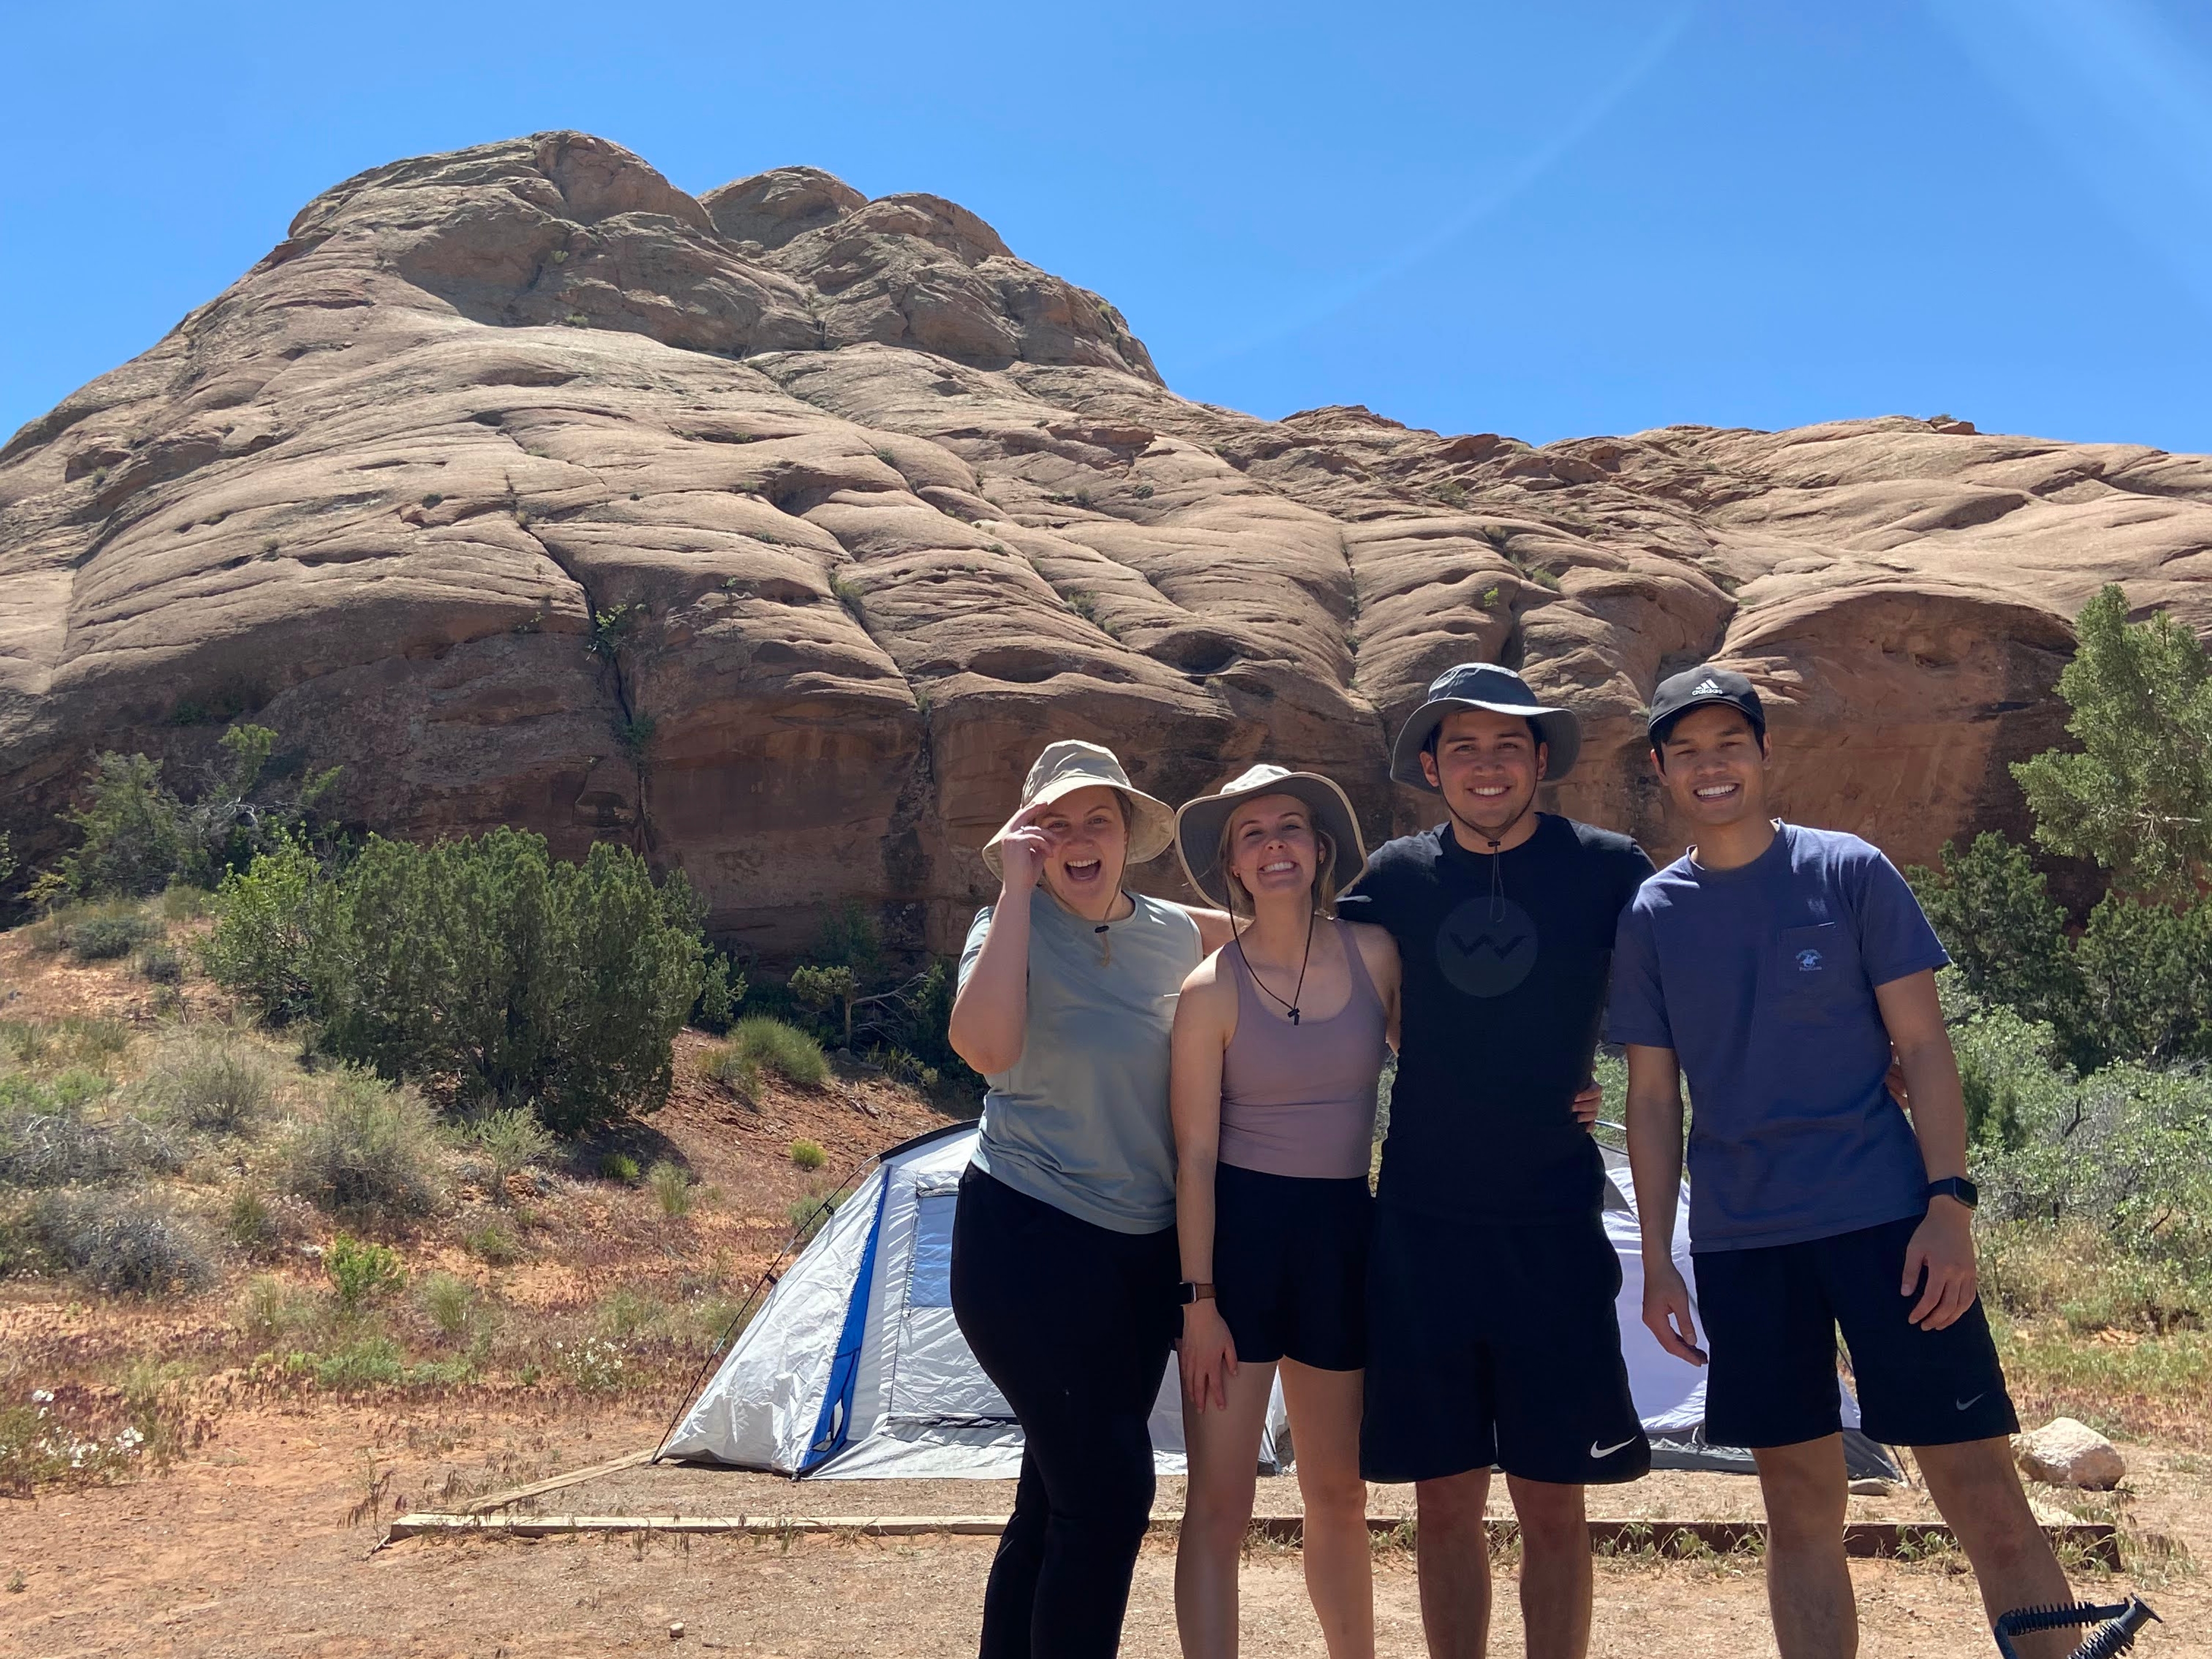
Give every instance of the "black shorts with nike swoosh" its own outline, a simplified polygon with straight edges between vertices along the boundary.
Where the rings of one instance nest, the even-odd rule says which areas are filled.
[[[1401,1482],[1445,1478],[1495,1465],[1520,1478],[1568,1485],[1622,1483],[1648,1472],[1650,1451],[1630,1392],[1615,1309],[1622,1271],[1599,1213],[1555,1221],[1482,1225],[1416,1209],[1384,1194],[1374,1207],[1368,1279],[1368,1351],[1361,1442],[1362,1475],[1370,1481]]]
[[[1698,1254],[1693,1263],[1710,1363],[1706,1408],[1706,1437],[1714,1443],[1757,1448],[1796,1444],[1839,1431],[1836,1336],[1839,1326],[1849,1352],[1866,1435],[1878,1442],[1905,1446],[1944,1445],[2008,1435],[2020,1428],[1979,1300],[1940,1332],[1919,1329],[1908,1318],[1919,1296],[1900,1294],[1905,1252],[1921,1218],[1913,1217],[1825,1238],[1786,1245]]]

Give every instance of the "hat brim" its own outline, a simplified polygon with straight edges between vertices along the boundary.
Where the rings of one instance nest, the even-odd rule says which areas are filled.
[[[1164,802],[1133,787],[1094,776],[1072,775],[1057,779],[1042,789],[1027,807],[1052,802],[1085,788],[1097,787],[1113,789],[1124,799],[1127,811],[1127,846],[1125,864],[1146,863],[1166,851],[1175,835],[1175,812]],[[994,877],[1003,877],[1002,863],[994,841],[982,849],[983,861]]]
[[[1439,793],[1426,779],[1420,764],[1421,753],[1430,737],[1450,712],[1478,709],[1529,720],[1536,725],[1547,750],[1544,783],[1559,782],[1571,772],[1579,755],[1581,736],[1578,718],[1570,710],[1532,704],[1524,705],[1449,697],[1432,700],[1418,708],[1401,729],[1393,747],[1391,775],[1395,781],[1429,793]]]
[[[1222,830],[1236,808],[1243,802],[1272,794],[1288,794],[1304,802],[1312,812],[1316,827],[1328,836],[1334,846],[1334,878],[1339,891],[1349,885],[1363,871],[1367,859],[1357,820],[1347,797],[1335,781],[1318,773],[1294,772],[1240,790],[1198,797],[1185,804],[1175,817],[1174,840],[1178,859],[1191,886],[1211,903],[1225,909],[1231,908],[1228,878],[1218,859]]]

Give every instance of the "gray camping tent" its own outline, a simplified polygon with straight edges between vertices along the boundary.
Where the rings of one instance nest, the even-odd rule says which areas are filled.
[[[793,1264],[662,1446],[659,1455],[814,1478],[1013,1478],[1018,1472],[1022,1435],[1006,1401],[981,1370],[953,1319],[949,1290],[951,1226],[959,1177],[974,1152],[975,1126],[958,1123],[892,1147]],[[1748,1453],[1705,1443],[1702,1371],[1666,1354],[1640,1322],[1641,1268],[1633,1197],[1624,1155],[1607,1148],[1607,1231],[1623,1260],[1620,1324],[1632,1389],[1659,1466],[1749,1470]],[[1176,1369],[1170,1361],[1151,1421],[1158,1471],[1182,1473],[1183,1444]],[[1287,1468],[1291,1450],[1279,1387],[1271,1410],[1261,1462],[1268,1473]],[[1850,1431],[1846,1453],[1854,1474],[1897,1472],[1882,1449]],[[1675,1254],[1686,1263],[1687,1237],[1678,1211]],[[1842,1401],[1846,1423],[1856,1430],[1856,1407],[1845,1389]]]

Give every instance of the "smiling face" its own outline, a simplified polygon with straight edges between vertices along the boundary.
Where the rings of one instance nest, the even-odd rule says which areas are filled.
[[[1059,799],[1040,815],[1036,823],[1053,842],[1042,877],[1054,897],[1082,915],[1103,915],[1118,898],[1127,848],[1127,825],[1121,798],[1112,787],[1102,785],[1083,787]]]
[[[1432,750],[1421,755],[1422,769],[1431,786],[1439,789],[1455,817],[1480,831],[1501,830],[1513,825],[1526,812],[1545,770],[1546,746],[1539,743],[1527,719],[1486,710],[1458,709],[1447,713],[1438,728]]]
[[[1306,803],[1290,794],[1270,794],[1243,801],[1231,812],[1223,836],[1223,866],[1253,902],[1280,894],[1305,899],[1311,894],[1321,855],[1321,843]]]
[[[1692,708],[1668,729],[1654,756],[1674,805],[1692,825],[1708,830],[1766,817],[1765,793],[1766,749],[1764,738],[1740,709],[1715,704]]]

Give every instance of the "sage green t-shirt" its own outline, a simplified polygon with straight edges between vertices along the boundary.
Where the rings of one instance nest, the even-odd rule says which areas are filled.
[[[1132,915],[1098,933],[1097,925],[1069,911],[1041,886],[1031,899],[1026,1027],[1022,1055],[1011,1069],[990,1076],[975,1164],[1004,1184],[1091,1224],[1127,1234],[1154,1233],[1174,1224],[1176,1157],[1169,1109],[1170,1037],[1180,985],[1201,957],[1198,926],[1182,908],[1135,894]],[[982,946],[994,912],[988,905],[977,915],[963,949],[958,978],[963,987]]]

